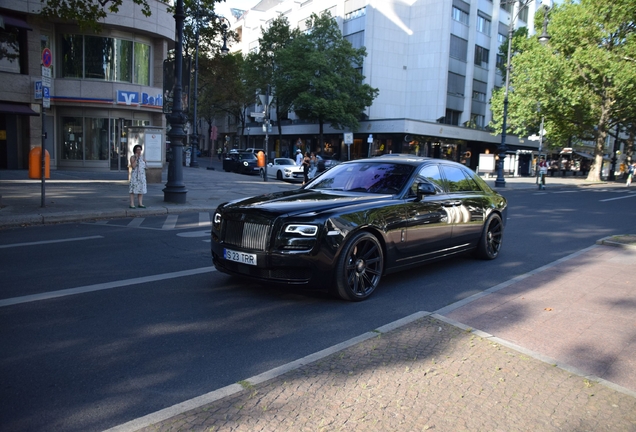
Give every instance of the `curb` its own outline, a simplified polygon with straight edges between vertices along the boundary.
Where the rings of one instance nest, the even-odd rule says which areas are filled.
[[[623,234],[621,235],[609,236],[596,241],[596,244],[617,247],[627,249],[636,249],[636,234]]]

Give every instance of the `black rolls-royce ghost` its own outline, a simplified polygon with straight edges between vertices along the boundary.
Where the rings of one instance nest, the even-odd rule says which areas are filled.
[[[335,166],[299,189],[263,195],[222,204],[215,210],[211,234],[212,261],[219,271],[260,281],[328,289],[343,299],[357,301],[367,298],[376,290],[383,275],[437,259],[471,251],[480,259],[495,259],[500,253],[506,221],[507,205],[505,198],[494,191],[475,173],[461,164],[444,160],[401,155],[387,155],[373,158],[345,162]]]

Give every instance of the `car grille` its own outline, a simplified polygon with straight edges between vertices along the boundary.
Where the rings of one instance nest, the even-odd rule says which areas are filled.
[[[250,250],[263,251],[267,250],[267,244],[270,234],[270,225],[258,223],[230,220],[227,220],[225,224],[224,241],[226,245],[231,245]]]

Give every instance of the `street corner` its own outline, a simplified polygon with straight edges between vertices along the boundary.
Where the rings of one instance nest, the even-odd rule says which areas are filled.
[[[600,245],[604,245],[632,249],[636,249],[636,234],[623,234],[619,235],[609,236],[596,241],[596,244]]]

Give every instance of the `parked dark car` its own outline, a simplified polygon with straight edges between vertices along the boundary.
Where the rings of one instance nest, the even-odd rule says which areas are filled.
[[[217,270],[259,281],[328,289],[343,299],[357,301],[367,298],[376,290],[383,275],[439,259],[470,251],[483,260],[495,259],[500,253],[506,220],[507,202],[471,170],[456,162],[403,155],[388,155],[374,158],[344,162],[328,170],[299,189],[263,195],[222,204],[215,210],[211,233],[212,260]]]
[[[317,165],[317,172],[320,173],[329,169],[340,163],[340,162],[334,159],[329,158],[320,156],[321,155],[317,155],[316,157],[318,162]]]
[[[248,174],[260,174],[260,169],[257,165],[257,157],[254,153],[245,151],[240,151],[235,153],[230,152],[223,161],[223,167],[224,171]]]

